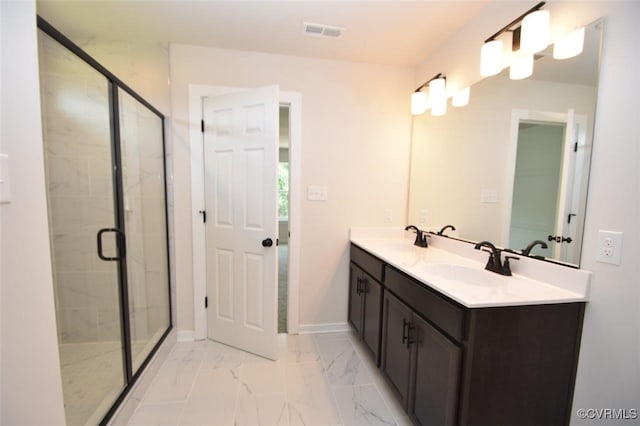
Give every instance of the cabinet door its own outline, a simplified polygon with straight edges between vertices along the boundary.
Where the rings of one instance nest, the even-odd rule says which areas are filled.
[[[377,365],[379,365],[380,327],[382,300],[382,285],[380,284],[367,274],[365,273],[363,287],[364,293],[362,333],[363,341],[371,352]]]
[[[359,334],[361,334],[362,328],[362,298],[360,293],[361,283],[363,279],[364,273],[361,269],[354,264],[350,262],[349,296],[349,307],[348,318],[350,323],[352,324]]]
[[[404,408],[407,409],[408,396],[409,390],[409,380],[411,353],[411,348],[406,339],[412,315],[411,310],[403,303],[389,292],[385,291],[383,296],[382,347],[381,370],[386,376],[397,397],[401,400]]]
[[[412,321],[415,326],[414,360],[411,375],[412,380],[409,404],[409,414],[416,424],[423,425],[437,425],[442,426],[455,425],[458,401],[458,392],[461,364],[461,352],[460,348],[425,321],[414,314]]]

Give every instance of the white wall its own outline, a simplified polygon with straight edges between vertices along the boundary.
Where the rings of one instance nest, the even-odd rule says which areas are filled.
[[[1,280],[2,392],[2,424],[41,425],[64,425],[64,418],[49,245],[43,159],[35,11],[35,2],[25,1],[0,1],[2,20],[2,123],[0,152],[9,154],[10,178],[13,198],[11,204],[0,205],[1,223]]]
[[[412,90],[412,69],[403,68],[179,45],[172,45],[170,50],[172,90],[175,203],[178,330],[193,330],[191,223],[188,84],[242,87],[250,88],[279,83],[281,91],[302,92],[302,183],[300,277],[300,325],[347,323],[348,243],[349,227],[357,225],[374,226],[405,226],[408,177],[410,126],[408,95]],[[327,185],[328,202],[308,202],[304,195],[308,185]],[[383,223],[385,209],[393,210],[393,224]]]
[[[594,146],[581,267],[593,272],[590,301],[587,305],[574,399],[572,424],[592,424],[594,420],[580,420],[575,413],[578,408],[637,408],[640,395],[640,265],[637,261],[640,257],[640,176],[639,172],[640,144],[637,134],[638,112],[640,108],[640,90],[635,82],[640,70],[640,52],[636,46],[640,36],[640,27],[636,24],[640,16],[640,3],[619,1],[583,2],[560,2],[552,1],[547,4],[556,30],[589,23],[602,16],[606,16],[606,22],[594,137]],[[420,82],[429,77],[434,69],[450,75],[477,75],[480,47],[483,40],[522,12],[522,4],[499,2],[488,7],[473,23],[417,68],[415,81]],[[619,267],[595,262],[598,230],[624,231],[622,262]],[[508,18],[503,16],[505,10],[514,12]]]

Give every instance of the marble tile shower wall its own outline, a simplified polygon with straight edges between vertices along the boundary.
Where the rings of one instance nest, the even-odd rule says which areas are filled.
[[[165,115],[165,155],[167,159],[167,186],[168,236],[170,251],[170,259],[175,259],[174,251],[173,208],[172,149],[170,137],[171,96],[170,89],[169,56],[169,44],[162,42],[152,42],[137,40],[115,40],[80,37],[72,39],[77,45],[103,65]],[[175,282],[175,269],[172,264],[171,273],[171,282]],[[150,304],[154,303],[153,298],[163,297],[154,292],[151,296]],[[158,244],[149,242],[146,246],[157,248]],[[147,271],[147,274],[156,274],[156,271]],[[175,303],[175,292],[171,300]],[[174,305],[173,312],[177,312]]]
[[[50,228],[53,257],[52,262],[54,276],[59,342],[108,341],[118,339],[120,335],[116,271],[112,263],[102,261],[96,256],[96,229],[113,226],[113,198],[111,178],[108,88],[107,80],[45,35],[41,34],[41,81],[43,117]],[[105,240],[105,252],[113,252],[114,248]]]

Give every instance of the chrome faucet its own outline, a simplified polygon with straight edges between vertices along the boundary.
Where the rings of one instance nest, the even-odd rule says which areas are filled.
[[[457,230],[456,229],[453,225],[445,225],[438,233],[437,231],[437,235],[442,236],[446,236],[448,235],[444,235],[444,231],[448,229],[450,229],[453,231]]]
[[[527,256],[529,256],[531,251],[536,245],[540,245],[542,249],[547,249],[548,245],[543,241],[539,240],[534,240],[536,241],[531,242],[525,249],[521,250],[521,254]]]
[[[426,238],[423,231],[413,225],[409,225],[404,228],[406,232],[406,230],[413,230],[416,234],[416,238],[414,242],[414,245],[421,247],[428,247],[427,239]]]
[[[520,258],[513,256],[505,256],[504,264],[501,259],[501,251],[494,246],[491,242],[487,241],[483,241],[478,243],[473,247],[477,250],[481,250],[484,246],[491,250],[482,250],[490,253],[488,261],[484,269],[506,276],[511,276],[512,274],[510,267],[510,259],[518,260]]]

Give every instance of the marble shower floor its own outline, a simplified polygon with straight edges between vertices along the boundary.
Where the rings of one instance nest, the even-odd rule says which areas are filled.
[[[212,341],[180,342],[176,344],[156,375],[129,422],[129,426],[148,425],[349,425],[407,425],[411,424],[368,355],[364,351],[356,336],[349,332],[308,335],[281,335],[282,354],[280,360],[273,362]]]

